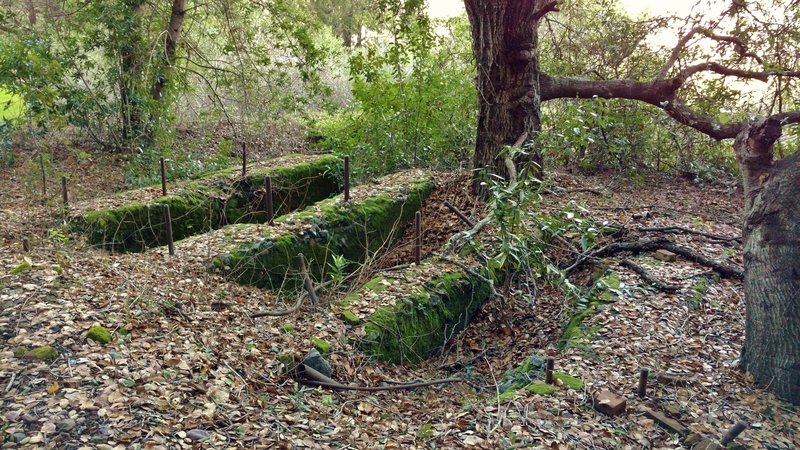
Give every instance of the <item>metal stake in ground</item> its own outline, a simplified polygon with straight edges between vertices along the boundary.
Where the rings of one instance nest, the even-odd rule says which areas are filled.
[[[301,253],[296,256],[297,262],[304,285],[307,292],[311,301],[312,305],[317,305],[318,299],[315,288],[306,268],[304,255]]]
[[[165,231],[167,239],[169,255],[175,255],[175,250],[174,246],[173,233],[171,218],[170,206],[166,203],[164,206],[164,211]]]
[[[23,251],[27,253],[30,251],[30,246],[29,241],[27,237],[26,237],[22,239],[22,241]]]
[[[68,200],[67,181],[66,176],[62,176],[61,182],[62,188],[62,196],[63,204],[66,208],[68,205]]]
[[[274,217],[272,183],[270,176],[266,176],[264,180],[265,202],[265,207],[269,225],[274,225]]]
[[[420,266],[421,260],[421,212],[417,211],[415,215],[415,242],[414,247],[415,263]]]
[[[247,171],[247,146],[246,142],[242,142],[242,177],[243,179],[246,175]]]
[[[350,200],[350,163],[349,156],[344,156],[344,176],[343,181],[344,187],[343,185],[344,191],[344,200],[345,202]]]
[[[165,196],[167,195],[166,177],[165,162],[163,156],[160,160],[161,186],[162,184],[162,195]]]
[[[734,426],[727,431],[720,441],[721,446],[726,446],[734,440],[735,438],[749,427],[748,423],[744,421],[738,421]]]
[[[647,368],[640,369],[638,387],[637,392],[638,396],[642,398],[646,397],[647,385],[649,374],[649,369]]]
[[[45,169],[44,154],[40,154],[40,164],[42,183],[42,191],[43,201],[45,201],[47,196],[46,181],[46,174]]]
[[[546,377],[545,382],[548,384],[553,384],[554,382],[554,377],[553,373],[554,369],[554,359],[553,357],[549,357],[545,359],[546,365],[546,369],[545,373]]]

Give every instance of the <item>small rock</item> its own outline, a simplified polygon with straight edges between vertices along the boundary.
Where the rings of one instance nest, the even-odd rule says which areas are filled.
[[[110,332],[106,330],[103,326],[99,325],[94,325],[87,330],[86,338],[94,341],[99,343],[103,345],[110,343],[112,340],[112,336]]]
[[[328,377],[332,377],[332,369],[330,365],[323,357],[318,350],[312,349],[304,356],[303,364],[315,370]]]
[[[677,256],[675,253],[662,249],[658,249],[653,255],[653,257],[661,261],[668,262],[673,262],[677,260]]]
[[[602,391],[594,397],[594,408],[598,411],[613,417],[625,412],[627,403],[625,398],[617,394],[610,391]]]
[[[186,437],[194,441],[199,441],[197,442],[205,441],[210,439],[210,435],[207,431],[200,429],[193,429],[185,433]]]
[[[311,337],[311,341],[315,349],[319,351],[319,353],[324,355],[330,353],[331,349],[331,345],[323,339],[316,337]]]
[[[63,432],[67,432],[73,429],[76,425],[76,421],[72,419],[65,419],[57,424],[57,430]]]
[[[26,437],[25,433],[21,432],[17,432],[12,435],[12,439],[13,441],[18,443],[22,441]]]
[[[55,360],[58,356],[58,351],[50,345],[45,345],[34,348],[23,355],[23,359],[43,361],[50,361]]]

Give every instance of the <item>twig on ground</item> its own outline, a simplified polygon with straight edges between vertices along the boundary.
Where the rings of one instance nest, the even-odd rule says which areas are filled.
[[[628,259],[624,259],[619,263],[623,266],[629,268],[635,272],[645,280],[649,284],[661,291],[673,293],[679,290],[681,286],[671,285],[667,284],[658,279],[643,267]]]
[[[298,370],[298,377],[294,379],[299,383],[304,385],[327,388],[338,391],[356,391],[369,392],[392,391],[412,389],[463,381],[461,378],[450,378],[386,386],[369,386],[347,385],[340,383],[302,363]]]
[[[710,239],[727,242],[741,242],[741,237],[728,237],[695,230],[680,226],[666,226],[662,227],[641,227],[637,229],[641,232],[655,232],[679,234],[684,233],[697,235],[709,238]]]

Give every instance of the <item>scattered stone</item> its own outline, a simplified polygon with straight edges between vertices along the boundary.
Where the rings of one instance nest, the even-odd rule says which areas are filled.
[[[56,359],[59,354],[57,350],[51,346],[47,345],[43,345],[45,346],[40,346],[33,349],[24,354],[23,359],[31,360],[46,361],[51,361]]]
[[[350,325],[358,325],[362,322],[356,314],[349,310],[343,310],[340,315],[341,319],[346,323]]]
[[[674,253],[664,249],[660,249],[654,252],[653,257],[661,261],[666,262],[675,262],[677,259],[677,255]]]
[[[192,429],[186,433],[186,437],[194,441],[200,442],[205,441],[210,439],[210,435],[207,431],[200,429]]]
[[[331,353],[331,346],[328,342],[321,338],[315,337],[311,337],[311,341],[315,349],[319,351],[319,353],[323,355]]]
[[[677,421],[668,417],[664,414],[660,412],[645,408],[643,411],[646,416],[654,420],[663,428],[671,432],[676,433],[681,435],[685,435],[688,433],[688,429]]]
[[[601,392],[594,397],[594,408],[600,412],[613,417],[623,413],[626,411],[627,402],[625,398],[613,392],[605,390]]]
[[[57,424],[56,429],[61,432],[67,432],[72,430],[76,425],[76,421],[72,419],[65,419]]]
[[[16,348],[14,352],[14,356],[17,358],[23,358],[29,351],[30,350],[26,347],[24,346],[20,346]]]
[[[86,338],[99,343],[102,345],[109,344],[112,340],[112,336],[110,332],[106,330],[103,326],[99,325],[94,325],[87,330]]]
[[[311,349],[305,356],[303,360],[303,364],[308,366],[324,375],[328,377],[332,377],[332,369],[330,365],[323,357],[317,349]]]

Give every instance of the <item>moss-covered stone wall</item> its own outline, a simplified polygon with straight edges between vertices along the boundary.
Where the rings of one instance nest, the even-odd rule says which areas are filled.
[[[229,224],[241,222],[250,223],[267,221],[262,191],[266,176],[271,176],[273,189],[273,201],[276,215],[284,214],[326,198],[340,191],[341,179],[341,161],[334,156],[326,155],[318,157],[309,157],[303,162],[295,162],[285,165],[278,165],[255,171],[244,178],[229,182],[234,172],[230,169],[213,173],[183,185],[175,193],[147,202],[132,202],[116,207],[84,212],[73,217],[71,221],[74,230],[86,235],[90,244],[104,247],[114,251],[140,251],[146,248],[165,245],[167,241],[164,218],[164,205],[169,205],[172,219],[173,237],[178,240]]]
[[[400,289],[402,293],[397,297],[396,289],[392,289],[395,298],[387,302],[387,281],[379,275],[366,284],[357,292],[345,298],[342,305],[343,313],[351,317],[360,317],[359,303],[365,304],[367,312],[374,309],[373,313],[365,314],[361,320],[364,335],[358,344],[362,351],[380,360],[395,363],[416,363],[426,358],[466,327],[478,310],[491,296],[491,288],[485,280],[462,271],[442,267],[443,271],[428,279],[429,270],[421,277],[410,276],[411,282],[405,281]],[[426,262],[422,266],[433,266],[436,262]]]
[[[275,288],[296,283],[298,276],[295,258],[301,252],[305,257],[309,272],[314,279],[322,280],[333,256],[342,255],[352,263],[359,263],[382,248],[387,248],[400,234],[405,225],[410,221],[433,190],[434,185],[431,176],[415,173],[397,174],[372,184],[360,186],[350,202],[344,202],[341,195],[318,203],[306,209],[277,218],[275,226],[247,242],[233,245],[212,260],[213,268],[224,271],[228,277],[241,283],[270,288]],[[238,235],[248,234],[248,230],[237,230]]]

